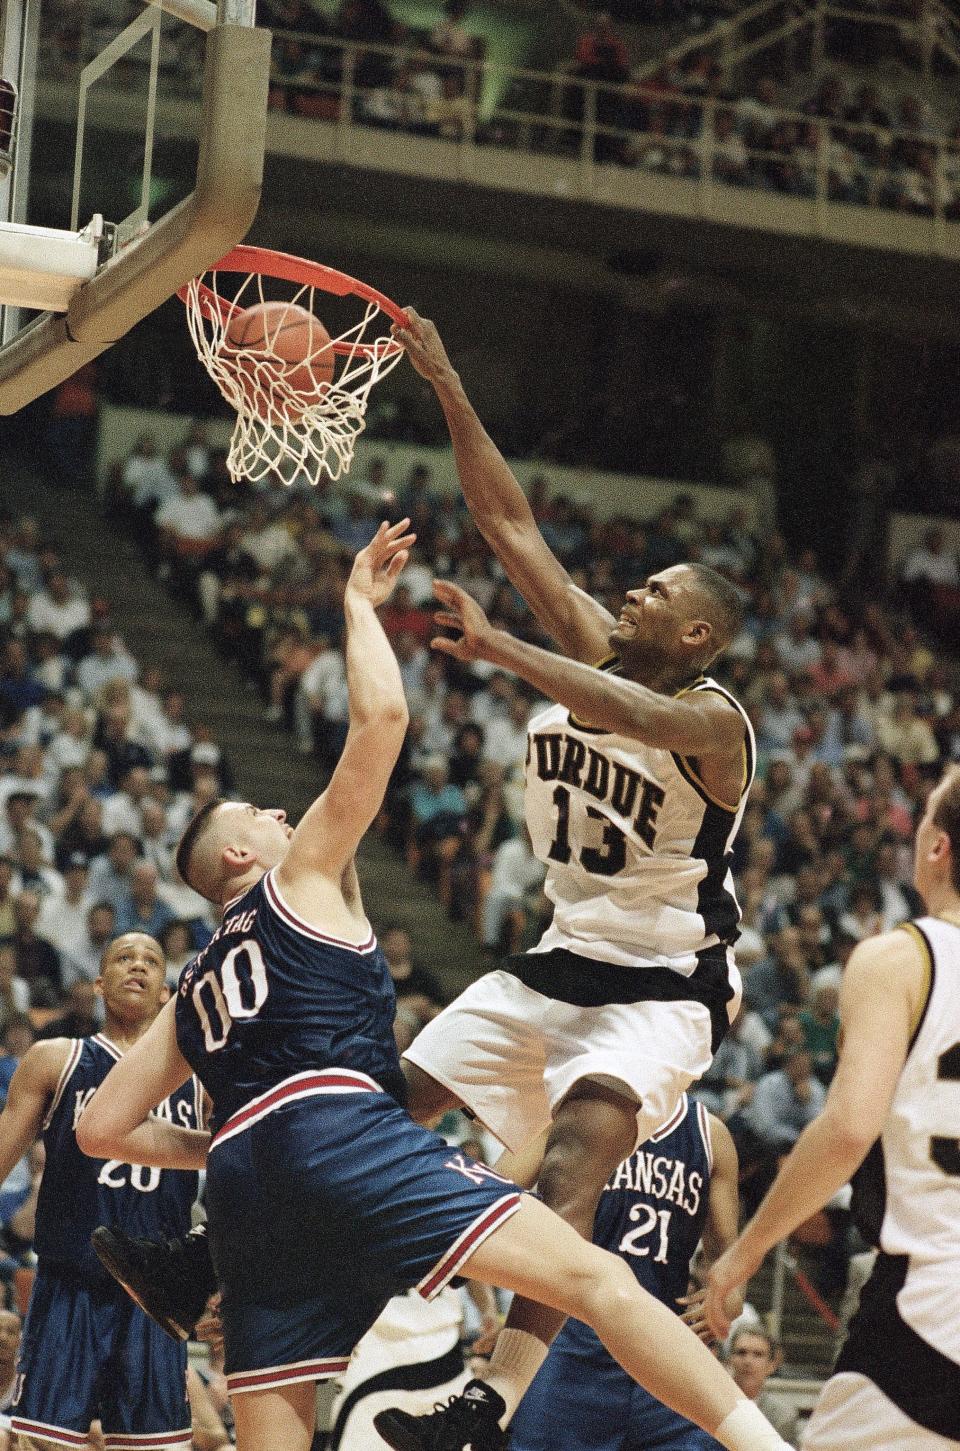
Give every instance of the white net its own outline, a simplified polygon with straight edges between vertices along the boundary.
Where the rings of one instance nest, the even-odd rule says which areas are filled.
[[[315,484],[324,473],[335,480],[349,470],[357,438],[364,428],[370,389],[401,360],[402,351],[386,332],[376,336],[377,318],[387,325],[390,320],[376,301],[359,301],[364,313],[358,322],[329,341],[325,330],[300,329],[313,350],[291,362],[275,350],[287,308],[296,321],[302,308],[322,322],[324,289],[310,285],[286,284],[290,295],[277,307],[277,280],[270,278],[271,294],[265,293],[263,273],[252,272],[242,275],[214,270],[189,284],[184,294],[190,334],[205,368],[237,415],[227,460],[231,479],[256,481],[273,473],[289,484],[305,481]],[[252,342],[242,345],[229,335],[240,314],[250,307],[269,303],[272,321]],[[328,383],[332,346],[335,358],[333,376]],[[321,307],[314,309],[315,293],[319,294]]]

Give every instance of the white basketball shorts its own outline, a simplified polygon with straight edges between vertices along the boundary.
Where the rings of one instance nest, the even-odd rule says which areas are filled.
[[[827,1381],[802,1437],[802,1451],[960,1451],[960,1441],[946,1438],[921,1426],[907,1416],[868,1378],[858,1373],[844,1372],[833,1376]]]
[[[526,986],[510,973],[498,970],[481,977],[424,1028],[403,1056],[450,1090],[507,1149],[517,1153],[551,1124],[556,1109],[580,1080],[598,1081],[637,1101],[637,1146],[663,1125],[688,1085],[703,1074],[711,1062],[711,1016],[707,1007],[695,1001],[648,1001],[585,1008],[548,998]]]

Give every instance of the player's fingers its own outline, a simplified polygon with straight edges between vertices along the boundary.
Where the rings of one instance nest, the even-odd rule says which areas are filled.
[[[445,627],[462,630],[463,624],[461,617],[455,614],[444,611],[434,613],[434,619],[436,623]]]
[[[438,636],[431,640],[431,648],[443,653],[459,658],[464,658],[460,648],[461,642],[453,640],[447,637]]]
[[[388,578],[392,579],[399,575],[409,559],[409,551],[404,549],[392,557],[386,566],[386,571]]]

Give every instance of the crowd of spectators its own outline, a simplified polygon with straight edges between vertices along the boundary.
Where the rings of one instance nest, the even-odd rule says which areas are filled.
[[[413,29],[393,15],[387,0],[345,0],[327,7],[305,0],[262,0],[258,18],[276,31],[270,107],[328,121],[342,117],[344,85],[349,81],[353,119],[367,126],[451,140],[569,152],[582,149],[587,116],[596,127],[591,144],[596,161],[679,178],[710,176],[721,183],[805,198],[824,193],[837,202],[874,206],[925,216],[940,210],[948,219],[960,220],[960,116],[941,117],[923,96],[913,71],[903,70],[904,83],[887,94],[867,68],[851,90],[840,71],[829,70],[800,91],[795,77],[784,86],[770,70],[748,84],[735,82],[711,50],[683,50],[680,62],[663,64],[652,76],[634,63],[614,15],[602,8],[587,22],[571,57],[559,67],[560,84],[536,84],[532,75],[510,84],[493,112],[483,105],[481,74],[486,42],[471,24],[469,0],[445,0],[435,24]],[[53,69],[76,62],[84,23],[94,39],[117,18],[108,6],[68,7],[46,63]],[[922,50],[924,4],[906,4],[899,27],[879,27],[895,37],[897,57],[908,63]],[[704,7],[665,1],[631,9],[634,22],[703,18]],[[199,80],[201,54],[168,58],[170,73]],[[870,62],[869,50],[842,37],[825,52]],[[167,43],[185,45],[192,28],[179,26]],[[870,22],[850,21],[855,35],[871,34]],[[836,42],[836,25],[826,35]]]

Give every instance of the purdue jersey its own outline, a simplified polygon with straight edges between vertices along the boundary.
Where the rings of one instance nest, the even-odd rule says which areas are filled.
[[[929,963],[930,980],[927,1000],[899,1078],[883,1132],[853,1179],[853,1214],[860,1232],[881,1251],[836,1369],[864,1373],[913,1420],[942,1435],[960,1440],[960,1318],[956,1309],[960,1272],[960,927],[935,917],[924,917],[903,926],[917,938]]]
[[[578,722],[565,707],[553,704],[530,721],[526,767],[525,812],[534,852],[547,869],[545,890],[554,907],[553,920],[533,952],[546,952],[559,948],[621,966],[669,968],[687,978],[695,972],[698,954],[736,942],[740,917],[730,866],[730,855],[754,772],[755,747],[752,727],[741,705],[711,678],[702,677],[684,693],[714,692],[724,697],[744,718],[743,784],[738,802],[723,804],[702,783],[697,760]],[[615,659],[603,668],[617,669]]]
[[[90,1234],[99,1225],[119,1225],[130,1234],[147,1238],[183,1235],[190,1227],[192,1206],[197,1194],[198,1176],[195,1172],[153,1168],[87,1157],[76,1144],[76,1126],[85,1107],[122,1053],[102,1032],[89,1038],[73,1040],[41,1133],[47,1156],[38,1199],[34,1245],[41,1269],[62,1269],[86,1282],[115,1286],[90,1245]],[[193,1077],[153,1112],[183,1128],[201,1128],[201,1088]]]

